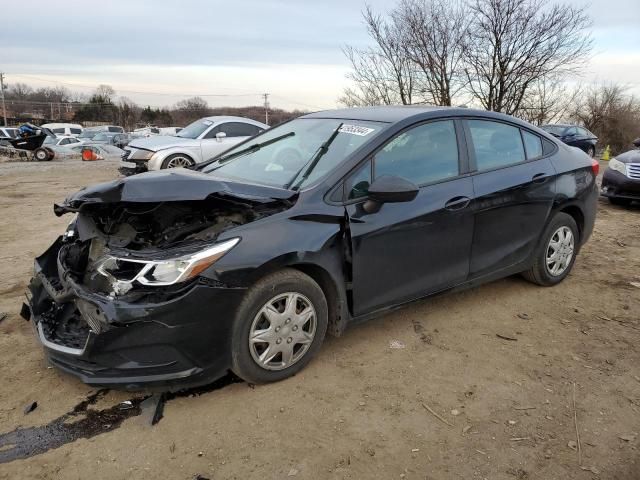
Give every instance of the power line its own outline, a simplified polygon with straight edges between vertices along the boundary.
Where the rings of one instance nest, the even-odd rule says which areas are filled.
[[[200,97],[247,97],[249,96],[260,97],[264,95],[260,93],[249,93],[227,94],[223,94],[203,93],[199,94],[187,93],[189,94],[181,93],[158,92],[146,91],[140,91],[123,89],[114,87],[117,92],[154,95],[163,96]],[[29,75],[19,74],[12,74],[16,77],[36,80],[44,82],[62,85],[69,86],[96,89],[97,85],[90,85],[66,82],[48,79]]]

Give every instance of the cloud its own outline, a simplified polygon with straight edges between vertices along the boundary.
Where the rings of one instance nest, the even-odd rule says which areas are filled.
[[[0,32],[0,43],[3,47],[0,68],[6,72],[8,82],[23,81],[36,85],[50,85],[53,81],[80,85],[73,90],[87,91],[99,83],[110,83],[123,94],[141,103],[160,105],[172,103],[184,97],[132,92],[197,93],[218,93],[222,94],[272,92],[274,105],[290,108],[305,105],[332,108],[345,85],[348,65],[340,49],[346,44],[365,45],[369,42],[361,18],[364,0],[325,0],[313,3],[297,0],[243,0],[235,2],[184,0],[173,2],[142,0],[113,0],[101,3],[73,0],[54,5],[50,1],[31,0],[28,10],[39,13],[29,22],[7,21],[12,18],[25,18],[24,6],[18,2],[8,2],[2,7],[4,20]],[[588,10],[594,20],[595,51],[593,60],[584,78],[617,81],[637,85],[640,33],[634,13],[637,8],[637,0],[616,0],[614,9],[610,0],[593,0]],[[210,104],[239,104],[253,101],[253,97],[210,97]],[[369,2],[381,13],[394,6],[392,1],[374,0]],[[38,81],[16,76],[21,74],[44,79]],[[583,5],[582,0],[568,0],[577,5]]]

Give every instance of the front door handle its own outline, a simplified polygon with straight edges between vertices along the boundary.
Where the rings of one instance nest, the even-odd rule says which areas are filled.
[[[548,179],[548,177],[546,173],[539,173],[535,175],[532,178],[533,183],[537,183],[540,184],[545,183]]]
[[[467,207],[470,203],[471,199],[465,196],[458,196],[453,198],[446,202],[444,208],[450,211],[454,211],[463,209]]]

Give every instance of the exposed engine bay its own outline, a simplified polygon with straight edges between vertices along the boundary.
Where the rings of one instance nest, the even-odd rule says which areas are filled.
[[[124,294],[136,289],[143,291],[150,286],[164,286],[174,283],[166,280],[166,275],[155,282],[146,281],[138,275],[145,269],[157,272],[159,262],[167,263],[170,259],[200,252],[215,244],[217,237],[228,229],[245,224],[286,209],[288,203],[281,201],[263,204],[253,204],[214,196],[206,200],[174,202],[102,204],[88,205],[82,209],[63,237],[63,242],[58,256],[61,265],[79,284],[83,284],[94,291],[115,296]]]

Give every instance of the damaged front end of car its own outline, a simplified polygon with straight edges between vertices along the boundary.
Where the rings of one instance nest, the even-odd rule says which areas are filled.
[[[229,341],[233,314],[245,291],[241,286],[225,284],[218,278],[213,265],[243,240],[232,229],[285,210],[292,205],[291,192],[221,182],[201,173],[184,171],[151,173],[95,186],[78,192],[53,209],[57,215],[76,213],[66,232],[35,260],[34,275],[29,286],[29,305],[23,310],[32,323],[52,364],[81,378],[85,383],[129,389],[186,387],[205,383],[225,374],[229,365]]]

